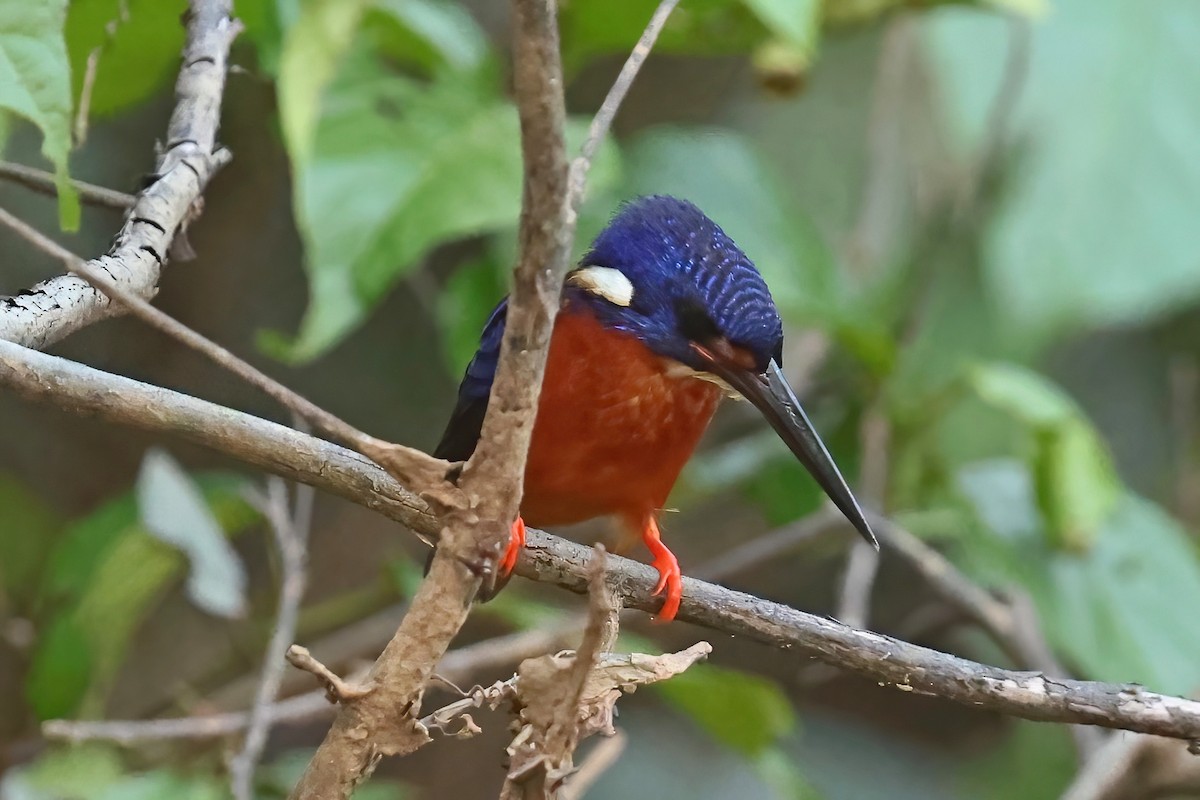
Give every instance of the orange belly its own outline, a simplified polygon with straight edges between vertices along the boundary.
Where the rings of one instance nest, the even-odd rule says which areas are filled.
[[[716,385],[694,378],[667,375],[667,364],[631,335],[606,329],[586,310],[564,308],[555,325],[526,469],[521,514],[528,523],[537,526],[568,524],[614,513],[638,522],[662,507],[679,474],[711,420],[722,393]]]

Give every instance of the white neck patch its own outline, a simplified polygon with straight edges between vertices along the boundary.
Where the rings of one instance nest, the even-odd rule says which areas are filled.
[[[618,306],[627,307],[631,305],[634,293],[634,287],[628,278],[618,269],[600,266],[590,266],[575,271],[568,277],[568,283],[581,288]]]

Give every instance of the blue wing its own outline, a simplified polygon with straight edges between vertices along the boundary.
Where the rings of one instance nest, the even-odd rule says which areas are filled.
[[[451,461],[465,461],[472,455],[480,437],[482,424],[499,360],[501,342],[505,328],[507,312],[507,298],[503,298],[492,312],[484,328],[478,350],[468,365],[460,386],[456,406],[441,440],[434,453],[436,457]]]

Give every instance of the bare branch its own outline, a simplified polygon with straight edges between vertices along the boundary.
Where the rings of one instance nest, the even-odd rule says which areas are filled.
[[[295,667],[313,674],[324,685],[326,698],[331,703],[345,705],[369,696],[378,687],[373,681],[355,682],[343,679],[312,656],[306,648],[296,645],[291,645],[286,652],[286,660]]]
[[[175,237],[185,228],[194,205],[212,176],[231,158],[216,142],[229,48],[241,27],[232,17],[231,0],[191,0],[183,62],[176,86],[177,102],[168,125],[165,148],[156,165],[152,182],[140,193],[109,253],[89,263],[130,293],[143,298],[155,295],[161,270]],[[80,329],[122,311],[103,294],[79,278],[67,275],[49,280],[16,297],[0,297],[0,338],[40,349]]]
[[[1030,719],[1093,724],[1188,739],[1200,737],[1200,703],[1158,695],[1138,687],[1047,678],[1038,673],[1015,672],[989,667],[845,626],[737,592],[686,578],[681,619],[801,652],[875,680]],[[106,420],[176,435],[219,450],[261,468],[316,486],[385,514],[426,536],[436,535],[438,524],[422,502],[379,468],[354,453],[265,420],[0,341],[0,384],[15,389],[19,395]],[[518,563],[518,574],[581,592],[586,591],[586,548],[531,529],[527,551]],[[656,576],[649,566],[612,556],[612,583],[627,605],[649,611],[657,608],[650,592]]]
[[[514,271],[500,360],[478,446],[463,472],[462,487],[478,501],[469,514],[482,520],[476,533],[470,519],[451,517],[446,521],[452,549],[463,555],[472,547],[498,554],[507,539],[522,491],[524,464],[530,441],[550,340],[575,231],[575,216],[567,204],[568,167],[565,152],[565,109],[555,0],[513,0],[514,86],[521,124],[524,179],[517,267]],[[460,544],[452,540],[461,531],[474,541]]]
[[[370,672],[378,691],[366,701],[342,706],[334,723],[293,792],[294,800],[324,800],[348,796],[355,785],[369,775],[382,755],[405,755],[430,740],[418,718],[423,694],[435,666],[465,621],[472,601],[483,580],[492,576],[518,510],[524,469],[551,332],[574,233],[574,218],[566,204],[567,168],[564,143],[565,111],[556,14],[554,0],[513,0],[514,86],[520,120],[524,176],[518,263],[514,273],[499,364],[478,446],[461,473],[460,491],[435,493],[422,486],[423,494],[445,510],[438,549],[402,623]]]
[[[588,621],[579,647],[572,659],[551,655],[525,661],[518,670],[520,683],[516,691],[520,719],[523,723],[508,750],[510,765],[506,781],[500,793],[501,798],[536,800],[553,797],[574,769],[573,754],[590,714],[581,704],[586,684],[604,649],[616,639],[618,612],[605,585],[606,561],[604,547],[595,546],[589,564],[589,608]]]
[[[1200,750],[1185,751],[1173,740],[1157,737],[1114,731],[1081,769],[1060,800],[1127,800],[1134,798],[1194,797],[1200,787]]]
[[[889,468],[891,427],[880,401],[876,400],[863,416],[860,428],[860,442],[863,455],[860,481],[863,500],[869,505],[885,510]],[[880,552],[867,541],[858,539],[851,547],[842,579],[842,587],[835,616],[851,627],[867,627],[871,601],[880,561]]]
[[[262,372],[220,345],[210,340],[129,291],[96,267],[95,262],[86,262],[31,226],[0,207],[0,222],[46,253],[60,260],[69,271],[81,277],[146,323],[207,357],[215,363],[259,389],[301,418],[372,458],[401,481],[417,489],[432,488],[445,484],[445,474],[450,465],[417,450],[377,439],[362,432]]]
[[[252,800],[254,772],[264,750],[272,722],[271,708],[280,690],[287,662],[281,656],[294,639],[299,617],[299,612],[307,582],[307,544],[310,531],[311,515],[307,512],[311,507],[313,488],[306,486],[297,486],[295,511],[289,510],[287,485],[281,478],[273,477],[267,480],[267,492],[261,506],[273,533],[280,558],[282,576],[276,620],[267,650],[242,749],[230,762],[231,786],[235,800]]]
[[[0,161],[0,179],[11,181],[39,193],[53,196],[58,193],[54,175],[44,170],[10,162]],[[71,185],[78,194],[82,202],[90,204],[123,210],[131,208],[138,199],[133,195],[78,180],[72,180]]]
[[[1091,724],[1184,739],[1200,739],[1200,702],[1156,694],[1139,686],[1051,679],[1037,672],[1018,672],[987,666],[844,625],[761,599],[686,577],[679,619],[796,652],[899,688],[1034,720]],[[20,396],[107,421],[180,436],[289,479],[299,480],[375,510],[426,536],[436,536],[439,525],[425,504],[376,465],[357,454],[274,423],[184,395],[109,374],[50,355],[0,342],[0,383]],[[526,550],[517,565],[518,574],[580,593],[587,592],[589,548],[531,529]],[[658,574],[647,565],[610,555],[609,586],[626,606],[654,612],[662,600],[651,595]]]

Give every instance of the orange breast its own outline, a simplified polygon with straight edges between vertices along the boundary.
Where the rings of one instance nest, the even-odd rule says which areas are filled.
[[[637,520],[661,507],[711,419],[722,394],[717,386],[694,378],[667,375],[665,362],[630,335],[605,329],[590,313],[567,308],[557,317],[526,469],[521,515],[534,526],[568,524],[603,515],[616,514]]]

